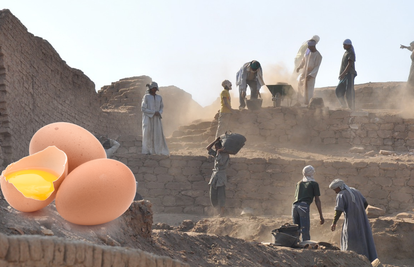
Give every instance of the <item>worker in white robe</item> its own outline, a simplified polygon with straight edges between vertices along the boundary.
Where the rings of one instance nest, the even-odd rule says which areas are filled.
[[[298,76],[302,73],[299,73],[296,71],[297,69],[300,65],[305,55],[309,54],[310,52],[310,50],[308,48],[308,41],[313,40],[318,44],[320,38],[318,35],[314,35],[312,38],[302,43],[301,47],[300,47],[294,60],[294,70],[292,74],[292,79],[297,80]]]
[[[148,90],[147,94],[143,96],[141,107],[142,115],[142,153],[148,155],[169,155],[169,152],[163,132],[162,122],[161,119],[162,119],[163,107],[162,97],[155,92],[159,90],[157,83],[153,82],[151,84],[147,84]]]
[[[299,86],[298,102],[303,102],[307,105],[313,96],[316,77],[322,60],[322,56],[316,48],[316,41],[312,40],[308,40],[308,45],[309,53],[305,55],[300,65],[296,71],[299,72],[303,67],[303,71],[300,79]],[[303,95],[303,100],[299,99],[302,97],[299,95]]]

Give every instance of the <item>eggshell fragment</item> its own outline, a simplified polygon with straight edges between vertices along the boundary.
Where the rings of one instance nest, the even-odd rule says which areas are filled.
[[[106,158],[106,154],[104,148],[95,136],[85,129],[75,124],[64,122],[56,122],[45,126],[38,130],[33,136],[29,145],[29,153],[32,154],[44,149],[49,146],[53,145],[62,150],[67,154],[69,167],[69,173],[80,165],[88,161],[101,158]]]
[[[133,201],[136,191],[136,184],[134,174],[126,165],[119,161],[111,159],[96,159],[85,163],[76,168],[69,174],[61,185],[57,194],[55,202],[57,210],[64,219],[72,223],[82,225],[96,225],[109,222],[121,216],[129,207]]]
[[[61,150],[54,146],[50,146],[39,152],[29,156],[25,157],[18,161],[9,165],[2,173],[0,178],[1,182],[1,189],[6,200],[13,208],[22,212],[33,212],[42,209],[52,202],[55,198],[57,190],[68,173],[68,162],[66,154]],[[52,194],[47,199],[42,201],[26,197],[11,183],[5,179],[8,175],[21,170],[34,170],[45,170],[57,175],[58,179],[53,182],[54,190]]]

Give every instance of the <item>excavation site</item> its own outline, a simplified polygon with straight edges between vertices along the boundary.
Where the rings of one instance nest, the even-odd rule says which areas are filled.
[[[68,66],[49,42],[30,33],[11,11],[5,9],[0,11],[0,171],[29,155],[33,137],[42,127],[58,122],[72,123],[83,128],[96,137],[115,141],[120,145],[110,158],[128,167],[137,183],[135,199],[120,216],[106,223],[87,225],[73,223],[64,218],[59,209],[59,190],[55,201],[36,211],[26,212],[14,208],[3,182],[0,197],[0,266],[10,267],[19,266],[137,266],[157,267],[202,266],[313,266],[382,266],[393,267],[414,266],[414,99],[406,92],[406,82],[374,82],[355,85],[356,110],[341,107],[335,94],[335,86],[316,89],[309,105],[296,104],[293,94],[283,92],[275,97],[272,85],[287,85],[276,77],[273,83],[261,88],[261,105],[239,109],[238,91],[235,85],[231,93],[232,111],[229,122],[230,133],[242,134],[247,139],[237,154],[231,154],[227,169],[226,200],[223,214],[210,203],[209,183],[215,161],[205,148],[216,139],[221,98],[204,107],[195,102],[190,94],[176,85],[169,85],[167,81],[157,81],[164,105],[162,125],[170,155],[143,154],[142,117],[141,101],[153,80],[150,72],[120,79],[95,91],[95,84],[80,70]],[[334,232],[331,227],[335,214],[336,192],[328,187],[335,178],[360,191],[368,203],[366,210],[378,257],[374,262],[356,252],[340,250],[341,230],[345,218],[343,213]],[[313,176],[320,189],[320,199],[324,220],[322,225],[315,201],[310,206],[310,242],[304,243],[299,240],[290,246],[277,243],[274,230],[292,224],[292,209],[296,185],[303,177],[302,171],[309,164],[316,170]],[[68,138],[64,141],[69,148],[78,146],[78,140]],[[93,186],[86,202],[93,201]],[[100,194],[101,200],[111,196]],[[117,192],[120,199],[124,192]]]

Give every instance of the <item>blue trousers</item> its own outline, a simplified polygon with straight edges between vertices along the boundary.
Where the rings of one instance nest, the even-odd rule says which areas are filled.
[[[307,203],[301,202],[299,203],[294,203],[292,209],[292,213],[293,223],[299,225],[299,229],[301,229],[302,233],[302,241],[310,240],[310,207]]]

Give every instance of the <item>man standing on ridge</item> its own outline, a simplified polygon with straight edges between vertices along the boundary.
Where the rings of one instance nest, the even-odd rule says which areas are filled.
[[[303,85],[304,97],[304,102],[307,106],[310,100],[313,96],[316,76],[318,72],[322,60],[322,56],[316,48],[316,41],[312,40],[308,40],[308,45],[309,53],[306,54],[296,71],[299,73],[299,71],[302,67],[304,69],[301,76],[299,84]]]
[[[412,61],[408,78],[407,83],[407,89],[411,96],[414,96],[414,57],[414,41],[410,43],[410,46],[399,45],[401,49],[405,49],[404,48],[412,52],[411,55],[411,59]]]
[[[355,110],[355,99],[354,80],[357,75],[357,73],[355,69],[355,65],[356,57],[354,48],[350,39],[346,39],[343,43],[343,48],[346,50],[343,56],[340,70],[340,74],[339,79],[340,81],[336,89],[336,95],[343,109],[348,106],[350,110]],[[345,99],[345,94],[346,96],[346,102]]]
[[[305,166],[302,172],[303,176],[302,180],[296,184],[295,197],[295,201],[293,202],[292,213],[293,223],[298,225],[302,232],[302,241],[310,240],[310,206],[314,198],[320,217],[320,224],[324,224],[324,220],[321,206],[319,185],[314,178],[315,169],[310,165]]]
[[[161,119],[162,119],[161,115],[163,111],[163,107],[162,96],[155,94],[159,90],[156,82],[152,82],[151,84],[147,84],[148,89],[146,94],[143,97],[141,105],[142,117],[142,153],[148,155],[169,155],[169,152],[163,132],[162,122]]]
[[[297,69],[300,65],[305,55],[307,55],[310,51],[308,48],[308,41],[310,41],[312,40],[316,42],[317,45],[320,39],[321,38],[317,35],[314,35],[312,38],[304,42],[303,43],[299,49],[296,56],[294,60],[294,70],[292,74],[292,78],[296,80],[298,76],[301,73],[296,72]]]

